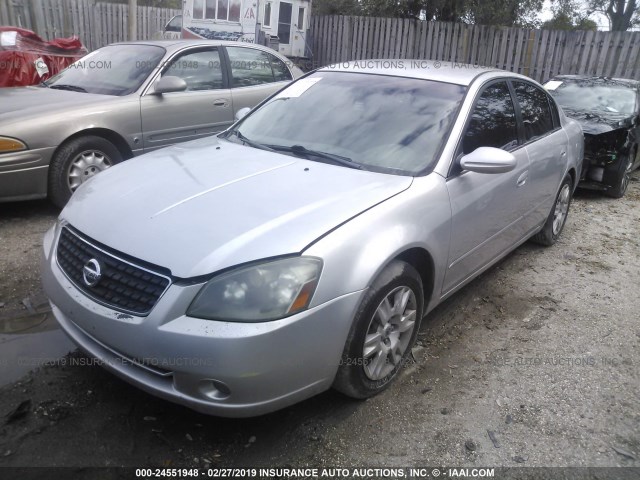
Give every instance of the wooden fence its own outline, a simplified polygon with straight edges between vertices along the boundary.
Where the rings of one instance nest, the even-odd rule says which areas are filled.
[[[128,40],[128,5],[98,2],[94,0],[0,0],[0,25],[17,26],[33,30],[47,41],[56,37],[66,37],[77,35],[90,51],[111,43]],[[147,7],[137,7],[137,36],[139,40],[152,39],[174,15],[182,13],[178,10]]]
[[[431,22],[407,19],[339,16],[314,16],[311,22],[311,42],[315,65],[320,66],[349,60],[393,58],[406,59],[428,59],[495,67],[523,74],[543,82],[557,74],[588,74],[640,79],[640,32],[613,32],[534,30],[530,29],[468,25],[459,23]]]

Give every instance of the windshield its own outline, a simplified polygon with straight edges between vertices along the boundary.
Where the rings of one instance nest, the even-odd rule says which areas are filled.
[[[577,82],[573,81],[569,82],[563,80],[557,87],[551,89],[547,88],[559,104],[564,108],[572,110],[587,111],[591,110],[625,114],[630,115],[634,113],[636,100],[636,93],[632,88],[624,85],[611,83],[607,84],[590,81]],[[558,80],[551,86],[554,87]]]
[[[165,52],[164,48],[156,46],[130,44],[132,45],[116,45],[104,47],[89,54],[77,61],[55,76],[45,82],[48,87],[89,93],[120,96],[130,94],[138,89],[164,56]]]
[[[346,165],[350,161],[356,166],[370,170],[409,175],[416,174],[434,166],[441,147],[446,139],[456,111],[464,95],[465,87],[434,81],[359,73],[319,71],[289,86],[245,119],[226,136],[230,139],[247,140],[283,152],[315,160]]]

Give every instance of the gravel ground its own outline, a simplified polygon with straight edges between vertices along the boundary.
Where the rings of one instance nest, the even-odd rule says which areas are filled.
[[[68,366],[69,358],[84,359],[77,352],[27,374],[6,352],[2,359],[0,398],[0,466],[130,466],[134,467],[257,466],[401,466],[424,465],[479,466],[640,466],[640,334],[638,288],[640,281],[640,182],[635,180],[624,200],[613,200],[595,193],[579,192],[571,207],[569,219],[559,244],[547,249],[527,243],[437,308],[424,320],[414,361],[390,390],[361,403],[331,391],[279,412],[258,418],[237,420],[208,417],[151,397],[94,366]],[[47,314],[41,302],[37,264],[42,235],[58,213],[45,202],[0,205],[0,305],[0,350],[7,352],[13,338],[20,342],[22,355],[40,364],[44,358],[55,358],[71,348]]]

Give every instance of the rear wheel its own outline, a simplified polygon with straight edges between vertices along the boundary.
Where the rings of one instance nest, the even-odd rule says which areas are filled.
[[[122,155],[115,145],[102,137],[94,136],[83,136],[72,140],[62,145],[55,154],[49,169],[49,187],[48,191],[50,200],[58,207],[63,208],[75,190],[85,181],[122,160]]]
[[[620,158],[617,175],[614,180],[614,186],[610,189],[606,191],[606,194],[614,198],[622,198],[625,194],[628,188],[630,180],[630,176],[634,162],[632,155],[628,154]]]
[[[348,338],[345,345],[341,362],[333,387],[349,396],[356,398],[365,398],[375,395],[388,387],[405,363],[417,336],[422,316],[424,299],[421,278],[412,266],[404,262],[394,260],[379,276],[366,294],[356,315]]]
[[[553,207],[543,227],[532,239],[535,242],[545,246],[550,246],[556,243],[565,225],[571,201],[572,183],[571,175],[567,174],[564,179],[557,194]]]

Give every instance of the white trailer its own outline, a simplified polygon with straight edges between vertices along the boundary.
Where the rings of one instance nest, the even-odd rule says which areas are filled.
[[[180,35],[184,38],[201,38],[264,44],[273,48],[288,57],[306,58],[310,57],[310,50],[306,40],[310,22],[311,0],[183,0],[183,15],[175,17],[166,25],[164,32],[165,39]]]

